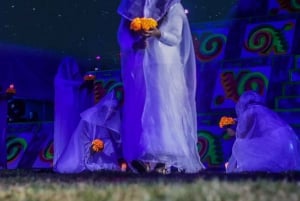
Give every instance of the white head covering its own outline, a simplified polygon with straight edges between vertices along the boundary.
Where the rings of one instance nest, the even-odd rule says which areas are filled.
[[[58,68],[57,75],[56,73],[56,78],[64,79],[65,80],[78,80],[82,81],[82,77],[80,71],[79,65],[77,64],[76,60],[70,57],[65,57]]]
[[[236,105],[236,113],[238,117],[242,114],[241,113],[245,111],[249,105],[255,105],[253,104],[260,105],[264,105],[264,101],[262,96],[261,96],[257,93],[253,91],[246,91],[241,95],[237,104]]]
[[[125,18],[129,20],[131,20],[137,17],[149,17],[153,18],[158,21],[166,14],[170,7],[176,3],[180,2],[182,0],[122,0],[120,4],[118,9],[118,13]]]

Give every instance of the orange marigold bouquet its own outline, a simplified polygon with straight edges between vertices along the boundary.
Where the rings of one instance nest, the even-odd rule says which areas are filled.
[[[156,20],[152,18],[139,18],[137,17],[132,20],[130,25],[130,29],[134,31],[146,31],[156,28],[158,24]]]
[[[232,118],[233,117],[222,116],[219,122],[219,127],[222,128],[236,124],[236,119]]]
[[[95,139],[94,141],[93,139],[91,146],[91,150],[94,152],[99,152],[103,151],[104,147],[104,143],[103,141],[99,139]]]

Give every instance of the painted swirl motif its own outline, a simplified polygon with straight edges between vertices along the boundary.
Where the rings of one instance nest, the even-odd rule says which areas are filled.
[[[249,90],[253,90],[257,92],[262,95],[268,87],[269,80],[268,79],[265,75],[260,72],[252,72],[243,70],[238,73],[236,73],[228,71],[222,72],[221,77],[221,81],[222,85],[225,95],[225,97],[221,96],[221,95],[217,97],[215,101],[216,105],[222,105],[225,99],[226,98],[233,100],[235,102],[239,101],[238,100],[240,95],[244,92]]]
[[[281,8],[282,9],[286,10],[290,12],[299,12],[300,10],[300,0],[277,0],[277,1],[279,4]]]
[[[235,79],[234,74],[233,72],[223,72],[221,75],[221,81],[225,94],[226,98],[232,99],[235,103],[238,100],[239,96],[236,90],[237,88],[237,83]],[[219,105],[223,103],[224,99],[219,98],[216,100],[216,104]],[[223,101],[220,101],[221,100]]]
[[[204,62],[208,62],[215,59],[216,58],[221,54],[224,49],[224,48],[227,38],[225,35],[221,34],[216,34],[208,32],[201,34],[200,38],[196,35],[193,36],[193,39],[196,57],[199,61]]]
[[[52,163],[54,154],[53,143],[53,141],[49,141],[46,146],[47,147],[44,147],[41,151],[39,156],[40,158],[43,162],[47,162]]]
[[[258,26],[251,30],[248,37],[247,41],[245,43],[245,47],[248,51],[258,53],[262,55],[269,55],[273,50],[275,54],[283,54],[287,53],[288,49],[288,44],[287,40],[286,40],[282,30],[279,30],[274,27],[267,25],[265,26]],[[284,28],[283,30],[287,30],[290,29],[290,24],[287,24]]]
[[[239,80],[237,91],[240,96],[244,91],[253,90],[257,92],[262,95],[268,87],[269,80],[268,79],[266,76],[259,72],[250,72],[246,74]]]
[[[7,140],[7,159],[8,163],[13,161],[18,158],[18,157],[22,151],[25,151],[28,145],[26,140],[22,138],[12,137],[8,137]]]
[[[207,131],[198,131],[198,149],[201,160],[207,163],[211,167],[215,167],[220,165],[223,161],[223,157],[222,148],[221,144],[219,140],[216,136],[211,133]]]

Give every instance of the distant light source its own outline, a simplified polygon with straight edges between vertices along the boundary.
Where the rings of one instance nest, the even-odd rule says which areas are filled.
[[[95,56],[96,60],[100,60],[101,58],[101,56],[96,56],[96,58]]]
[[[189,14],[189,10],[188,9],[184,9],[185,14]]]
[[[10,84],[8,88],[6,89],[6,93],[11,94],[15,94],[16,92],[16,90],[14,84]]]
[[[127,170],[127,165],[124,161],[121,165],[121,170],[122,172],[126,172]]]

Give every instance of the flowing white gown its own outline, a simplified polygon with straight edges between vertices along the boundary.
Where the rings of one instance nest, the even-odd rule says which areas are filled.
[[[76,61],[72,58],[66,57],[61,63],[56,74],[54,82],[55,95],[54,106],[54,154],[53,165],[55,170],[56,163],[66,145],[68,144],[71,136],[79,122],[80,118],[80,113],[93,104],[92,94],[87,90],[80,87],[83,82],[83,76],[81,75],[79,67]]]
[[[248,91],[241,96],[236,106],[238,121],[236,133],[236,140],[232,149],[232,153],[227,170],[227,172],[238,172],[261,171],[273,172],[296,171],[300,171],[300,142],[298,137],[294,130],[273,111],[264,106],[262,99],[259,95],[252,91]]]
[[[121,149],[120,126],[120,114],[118,106],[118,102],[115,97],[113,92],[110,92],[104,97],[94,106],[81,113],[81,119],[75,131],[70,138],[65,148],[58,159],[56,164],[55,171],[62,173],[78,173],[84,171],[98,171],[103,170],[120,171],[119,159],[122,159]],[[104,147],[103,151],[95,153],[91,152],[91,146],[94,139],[101,139],[104,143]]]
[[[120,24],[118,36],[121,49],[122,63],[122,77],[124,85],[125,95],[122,123],[122,135],[123,151],[125,159],[129,162],[136,159],[151,162],[164,162],[168,166],[175,166],[184,170],[188,173],[194,173],[204,168],[199,156],[197,149],[197,131],[195,99],[196,77],[196,69],[194,52],[189,24],[181,3],[177,3],[170,8],[159,27],[162,33],[161,39],[153,38],[146,39],[147,47],[136,51],[131,47],[139,38],[130,32],[129,27],[129,21],[123,19]]]

